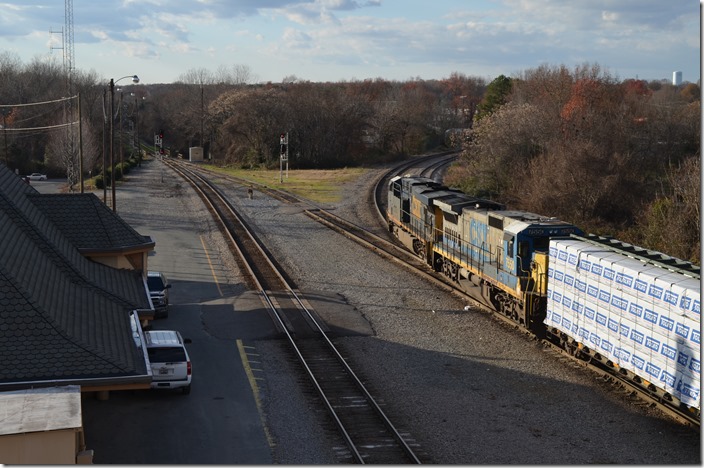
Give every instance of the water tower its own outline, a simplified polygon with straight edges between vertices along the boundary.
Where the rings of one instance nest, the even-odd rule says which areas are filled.
[[[682,82],[682,71],[674,71],[673,73],[672,84],[675,86],[679,86]]]

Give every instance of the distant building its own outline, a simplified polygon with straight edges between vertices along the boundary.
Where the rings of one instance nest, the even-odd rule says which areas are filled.
[[[681,84],[682,82],[682,71],[674,71],[673,73],[672,84],[675,86],[677,86]]]

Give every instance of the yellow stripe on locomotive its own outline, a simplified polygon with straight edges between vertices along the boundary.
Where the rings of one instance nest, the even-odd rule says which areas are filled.
[[[550,238],[568,237],[572,233],[582,233],[575,225],[523,211],[508,211],[499,203],[470,196],[458,190],[448,188],[430,179],[419,177],[396,177],[390,182],[387,213],[390,231],[437,271],[442,273],[463,289],[528,327],[543,320],[545,312],[547,257]]]

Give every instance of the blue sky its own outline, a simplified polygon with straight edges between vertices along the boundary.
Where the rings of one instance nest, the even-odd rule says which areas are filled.
[[[191,69],[207,69],[214,72],[220,67],[247,66],[256,82],[278,82],[290,77],[317,82],[382,78],[391,80],[442,79],[454,72],[491,79],[501,74],[512,76],[541,65],[565,65],[570,69],[585,62],[596,63],[617,78],[671,79],[673,70],[681,70],[685,81],[698,82],[700,75],[700,4],[690,0],[218,0],[73,0],[75,67],[85,71],[93,70],[106,79],[138,74],[142,83],[170,83]],[[0,0],[0,50],[16,53],[25,65],[35,59],[62,61],[62,50],[49,50],[62,45],[61,34],[50,34],[64,27],[64,0]]]

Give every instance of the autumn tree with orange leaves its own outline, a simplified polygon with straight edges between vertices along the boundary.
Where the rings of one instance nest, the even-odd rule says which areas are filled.
[[[477,195],[490,197],[516,208],[556,217],[575,223],[587,231],[614,237],[683,258],[699,260],[699,213],[691,177],[682,176],[694,168],[699,156],[700,103],[690,88],[686,92],[666,84],[654,90],[645,82],[637,80],[618,81],[595,65],[583,65],[570,72],[564,67],[539,67],[514,80],[510,97],[505,104],[475,125],[473,140],[464,147],[460,163],[448,174],[447,181]],[[666,246],[661,239],[681,239]]]

